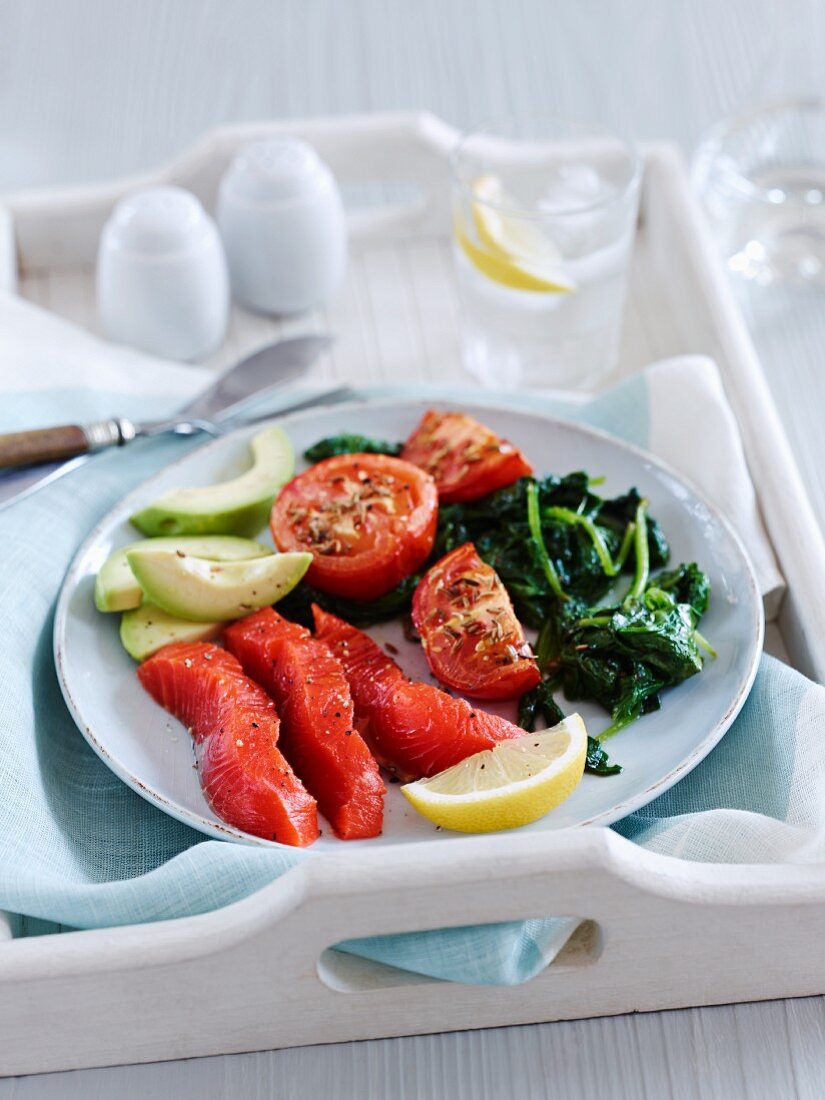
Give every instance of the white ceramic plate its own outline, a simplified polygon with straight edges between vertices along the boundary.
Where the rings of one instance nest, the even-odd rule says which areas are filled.
[[[739,540],[719,513],[672,471],[642,451],[597,430],[524,412],[465,405],[461,406],[522,448],[540,474],[584,469],[607,480],[600,491],[609,496],[636,486],[650,501],[651,512],[661,523],[672,547],[672,562],[697,561],[711,576],[712,600],[701,630],[719,652],[701,674],[664,693],[662,710],[644,717],[609,742],[610,758],[624,765],[622,774],[612,777],[585,776],[573,796],[546,817],[525,828],[536,831],[590,823],[609,824],[654,799],[694,767],[718,742],[741,708],[754,679],[763,639],[762,603],[750,564]],[[247,463],[247,440],[260,425],[210,443],[165,469],[127,496],[92,532],[69,569],[58,603],[55,626],[55,660],[64,697],[83,735],[108,766],[137,792],[167,812],[205,833],[257,844],[271,844],[227,826],[214,815],[200,790],[190,739],[183,726],[161,709],[140,687],[133,663],[118,642],[118,615],[98,614],[93,605],[94,575],[112,549],[137,537],[127,517],[165,490],[184,485],[205,485],[236,475]],[[298,454],[322,437],[346,430],[391,440],[406,438],[427,405],[419,401],[388,401],[307,411],[280,419]],[[427,840],[444,843],[459,835],[438,831],[414,812],[394,785],[388,786],[384,834],[374,840],[341,842],[325,827],[313,850]],[[421,680],[429,676],[421,648],[405,641],[398,623],[373,628],[373,637],[397,645],[405,671]],[[576,704],[595,735],[610,721],[597,705]],[[497,705],[498,712],[513,718],[514,705]]]

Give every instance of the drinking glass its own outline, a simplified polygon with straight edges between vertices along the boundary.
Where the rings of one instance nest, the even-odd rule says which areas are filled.
[[[825,104],[813,97],[776,104],[715,127],[698,148],[693,165],[693,181],[705,204],[728,269],[753,287],[767,287],[775,284],[825,286]]]
[[[535,386],[584,389],[612,370],[617,358],[628,265],[635,232],[641,162],[630,143],[598,127],[555,119],[507,119],[465,136],[452,157],[453,246],[463,318],[462,350],[466,368],[485,385],[499,387]]]

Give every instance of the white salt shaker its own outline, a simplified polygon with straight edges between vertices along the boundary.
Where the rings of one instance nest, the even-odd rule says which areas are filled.
[[[101,234],[97,268],[97,293],[100,322],[108,338],[163,357],[185,361],[200,359],[215,349],[223,339],[228,322],[229,286],[225,255],[214,223],[195,196],[179,187],[165,186],[140,190],[122,199],[115,207]]]
[[[259,312],[281,314],[301,312],[326,303],[344,276],[347,258],[347,240],[345,219],[340,193],[332,173],[309,144],[286,136],[252,143],[237,154],[221,180],[217,206],[217,219],[227,256],[233,295],[240,304]]]

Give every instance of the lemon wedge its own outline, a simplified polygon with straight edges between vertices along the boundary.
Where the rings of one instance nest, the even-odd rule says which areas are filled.
[[[529,220],[511,216],[486,203],[504,203],[507,197],[497,176],[487,175],[479,178],[473,186],[473,194],[480,200],[471,205],[473,227],[479,244],[473,242],[459,223],[455,224],[457,242],[475,267],[489,278],[508,287],[546,293],[568,293],[576,289],[575,283],[563,272],[561,254],[549,238]]]
[[[479,240],[486,248],[505,259],[518,258],[537,265],[559,265],[563,258],[555,244],[530,220],[509,215],[487,203],[506,205],[511,201],[504,190],[500,179],[494,175],[484,175],[475,181],[472,190],[479,202],[473,204],[472,211],[473,220]]]
[[[573,714],[551,729],[500,742],[491,749],[480,752],[432,777],[401,786],[402,793],[420,814],[440,827],[462,832],[491,832],[523,826],[543,816],[566,799],[578,785],[583,775],[587,746],[587,732],[581,716]]]

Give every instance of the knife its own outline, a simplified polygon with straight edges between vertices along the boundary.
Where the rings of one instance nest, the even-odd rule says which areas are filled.
[[[315,394],[276,411],[252,417],[244,417],[244,410],[302,375],[331,342],[331,336],[309,335],[270,344],[242,360],[172,417],[156,421],[134,422],[126,418],[114,418],[85,425],[73,425],[0,435],[0,470],[0,507],[4,507],[74,469],[98,450],[110,446],[122,446],[137,438],[171,432],[190,434],[201,431],[216,435],[246,423],[253,423],[301,408],[343,400],[352,392],[346,387],[338,387]]]
[[[268,345],[246,357],[215,381],[206,391],[184,406],[174,418],[136,424],[127,418],[113,418],[84,425],[68,425],[0,434],[0,468],[18,467],[71,458],[111,446],[122,446],[141,436],[158,434],[168,431],[190,432],[210,429],[216,424],[237,414],[253,402],[302,375],[331,342],[331,336],[307,335]]]

